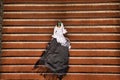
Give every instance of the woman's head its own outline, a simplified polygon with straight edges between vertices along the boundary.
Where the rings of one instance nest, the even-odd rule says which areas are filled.
[[[63,22],[59,21],[57,24],[57,27],[61,27],[61,23]]]

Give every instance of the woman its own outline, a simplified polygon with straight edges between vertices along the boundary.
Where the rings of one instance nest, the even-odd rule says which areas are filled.
[[[41,57],[36,63],[34,67],[35,68],[39,67],[36,65],[41,65],[41,64],[46,66],[46,67],[50,69],[51,72],[56,74],[60,80],[61,80],[63,76],[67,73],[69,66],[68,67],[69,57],[69,49],[71,48],[69,39],[64,37],[64,34],[67,33],[66,29],[65,29],[63,24],[62,22],[58,22],[56,26],[55,25],[54,30],[51,41],[50,42],[46,48],[46,52],[45,50]]]

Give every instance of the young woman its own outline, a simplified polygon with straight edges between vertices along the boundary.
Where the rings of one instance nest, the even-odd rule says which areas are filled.
[[[50,68],[50,71],[58,76],[59,80],[61,80],[64,75],[65,77],[66,72],[67,73],[69,66],[68,64],[69,60],[69,49],[71,48],[70,44],[70,40],[68,38],[64,37],[64,34],[67,33],[66,29],[65,29],[63,24],[62,22],[58,22],[56,26],[55,25],[54,30],[51,41],[50,42],[46,48],[46,49],[39,60],[37,61],[34,67],[34,68],[38,68],[37,64],[38,65],[45,65],[49,70]]]

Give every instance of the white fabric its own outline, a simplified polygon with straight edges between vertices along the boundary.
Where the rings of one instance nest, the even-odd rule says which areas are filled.
[[[65,46],[67,42],[66,38],[64,36],[65,33],[67,33],[67,31],[64,27],[63,23],[61,23],[61,27],[57,27],[57,24],[54,28],[54,32],[52,36],[54,38],[56,38],[58,43],[62,43],[60,44]],[[71,48],[71,46],[68,47]]]

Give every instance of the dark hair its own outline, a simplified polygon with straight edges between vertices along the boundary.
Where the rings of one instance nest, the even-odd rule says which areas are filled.
[[[57,26],[61,26],[61,22],[60,20],[57,24]]]

